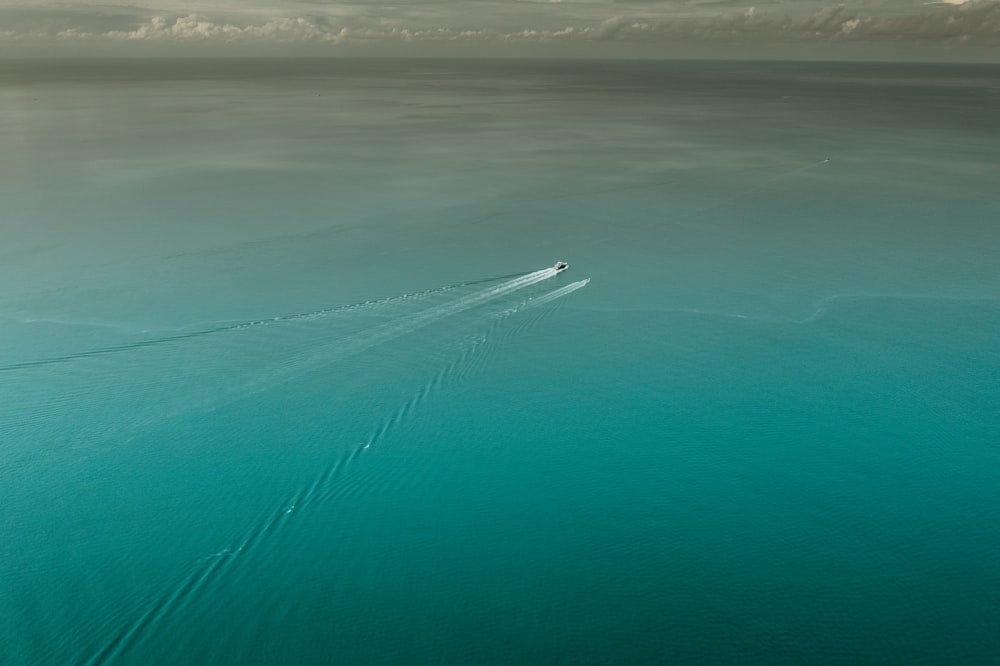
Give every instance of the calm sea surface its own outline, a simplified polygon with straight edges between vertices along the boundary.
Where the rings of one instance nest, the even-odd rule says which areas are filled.
[[[22,664],[917,663],[988,664],[1000,655],[1000,68],[982,66],[390,60],[4,62],[0,79],[0,664]]]

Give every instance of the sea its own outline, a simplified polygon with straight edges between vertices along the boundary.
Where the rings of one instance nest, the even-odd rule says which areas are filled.
[[[974,64],[326,58],[322,59],[4,60],[0,67],[0,664],[81,664],[997,664],[1000,654],[1000,66]]]

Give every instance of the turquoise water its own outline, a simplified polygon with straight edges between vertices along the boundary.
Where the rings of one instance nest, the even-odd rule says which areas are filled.
[[[3,664],[296,663],[993,663],[1000,652],[1000,225],[999,68],[977,66],[494,61],[287,61],[11,62],[0,65],[0,201],[0,660]]]

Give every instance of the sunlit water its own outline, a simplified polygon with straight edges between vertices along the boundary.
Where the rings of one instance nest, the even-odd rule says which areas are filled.
[[[0,664],[295,663],[991,663],[1000,652],[1000,176],[1000,69],[962,66],[320,60],[4,63],[0,73]]]

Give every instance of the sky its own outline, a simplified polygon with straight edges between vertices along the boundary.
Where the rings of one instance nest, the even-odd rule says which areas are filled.
[[[155,0],[140,4],[71,0],[0,0],[0,57],[123,56],[313,56],[330,55],[389,56],[722,57],[1000,62],[1000,0],[849,0],[845,3],[816,0]]]

